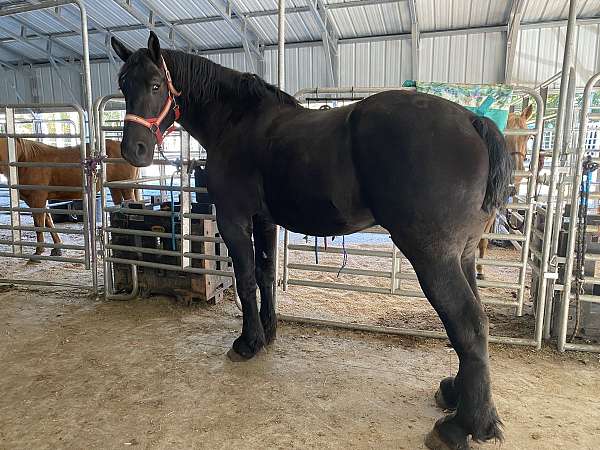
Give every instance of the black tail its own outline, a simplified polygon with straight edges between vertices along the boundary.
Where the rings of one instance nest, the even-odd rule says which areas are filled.
[[[509,191],[509,186],[512,179],[513,161],[506,149],[505,139],[493,121],[487,118],[478,117],[473,120],[472,124],[478,133],[487,145],[489,157],[489,171],[487,185],[482,209],[486,212],[491,214],[493,210],[504,205],[507,199]]]

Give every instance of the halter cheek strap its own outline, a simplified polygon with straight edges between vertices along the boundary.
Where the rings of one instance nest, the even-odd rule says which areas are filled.
[[[180,96],[181,92],[176,90],[172,82],[171,76],[163,57],[161,55],[162,66],[167,82],[169,93],[168,97],[160,113],[157,117],[147,118],[132,114],[126,114],[124,120],[126,122],[133,122],[141,125],[149,129],[155,137],[157,145],[161,147],[165,137],[176,128],[174,125],[170,127],[163,133],[160,129],[161,124],[171,110],[173,110],[175,117],[174,121],[178,120],[180,116],[180,111],[179,106],[176,102],[176,97]]]

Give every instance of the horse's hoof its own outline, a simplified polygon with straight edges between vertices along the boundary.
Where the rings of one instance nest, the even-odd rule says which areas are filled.
[[[477,279],[480,280],[485,280],[485,275],[482,273],[477,273]]]
[[[27,264],[40,264],[41,262],[41,260],[37,259],[28,259]]]
[[[62,256],[62,250],[59,248],[53,248],[51,251],[51,256]]]
[[[425,436],[425,446],[431,450],[470,450],[470,447],[467,436],[459,436],[454,432],[458,430],[452,430],[446,439],[440,431],[440,427],[448,416],[437,421],[432,430]]]
[[[433,450],[455,450],[444,442],[435,427],[425,436],[425,445],[428,449]]]
[[[227,353],[227,357],[233,362],[245,362],[252,358],[253,357],[245,357],[236,352],[232,347]]]

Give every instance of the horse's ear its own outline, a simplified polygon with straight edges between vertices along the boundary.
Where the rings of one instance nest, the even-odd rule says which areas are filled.
[[[160,66],[161,56],[160,42],[156,34],[152,31],[150,31],[150,35],[148,41],[148,49],[150,53],[151,58],[156,64]]]
[[[132,51],[130,50],[122,43],[116,37],[112,36],[111,39],[111,43],[112,47],[116,53],[123,62],[127,62],[128,58],[132,55]]]
[[[530,104],[524,109],[521,115],[525,120],[529,120],[531,117],[533,113],[533,104]]]

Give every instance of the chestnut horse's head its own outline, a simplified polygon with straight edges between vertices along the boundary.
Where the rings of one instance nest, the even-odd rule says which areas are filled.
[[[119,86],[125,98],[126,106],[126,112],[121,151],[123,158],[135,166],[142,167],[150,165],[154,157],[154,149],[157,144],[161,145],[164,136],[179,116],[179,110],[175,99],[179,94],[173,86],[170,75],[162,55],[159,41],[156,35],[151,31],[147,47],[133,52],[113,36],[111,41],[112,47],[124,63],[119,74]]]
[[[506,137],[506,142],[507,150],[513,159],[515,170],[525,170],[524,162],[526,158],[527,150],[527,144],[531,136],[525,135],[518,136],[510,135]],[[533,105],[528,105],[520,114],[510,113],[508,118],[507,129],[528,129],[527,123],[533,114]],[[519,187],[524,177],[517,176],[514,180],[514,186],[517,193],[519,192]],[[543,161],[540,156],[540,168]]]
[[[511,155],[514,161],[514,166],[516,170],[524,170],[524,160],[526,159],[527,147],[527,143],[531,136],[513,136],[509,135],[506,138],[507,149]],[[507,129],[526,129],[528,120],[530,119],[533,113],[533,105],[529,105],[523,110],[521,114],[510,113],[508,118]]]

